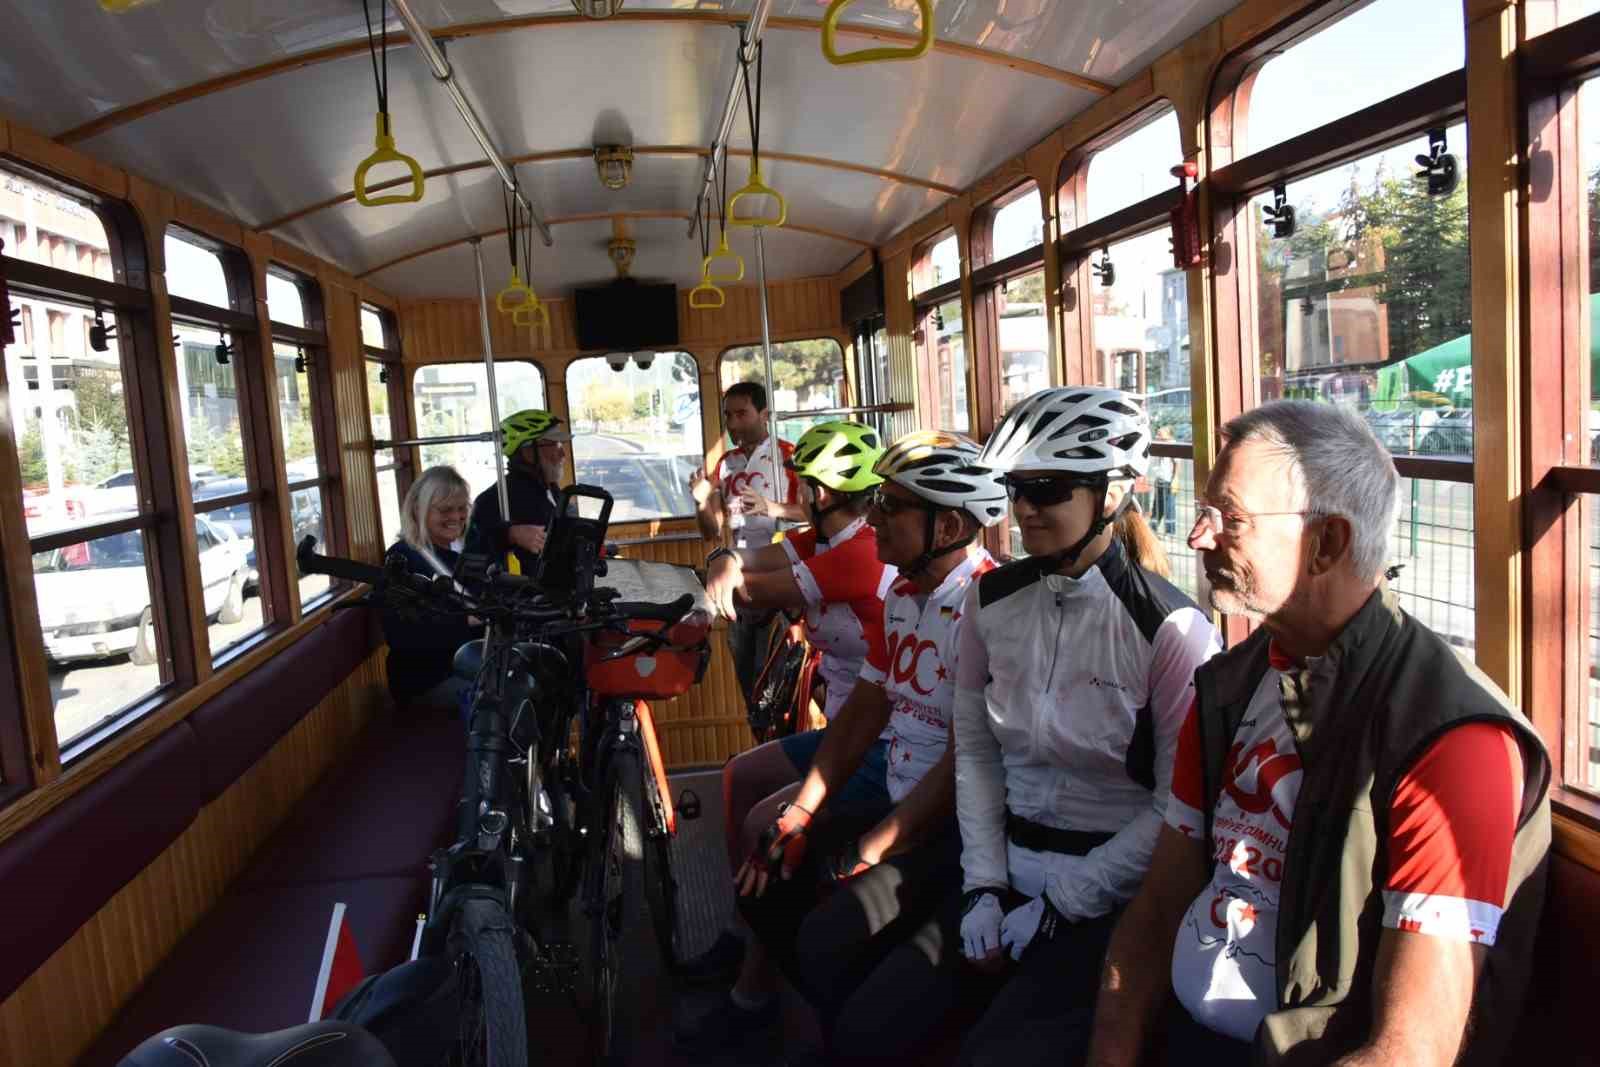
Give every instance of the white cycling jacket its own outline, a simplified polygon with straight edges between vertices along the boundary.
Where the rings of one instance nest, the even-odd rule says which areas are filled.
[[[1075,921],[1103,915],[1134,896],[1148,866],[1167,802],[1177,736],[1192,699],[1194,669],[1220,649],[1209,618],[1172,584],[1129,561],[1119,542],[1115,541],[1081,579],[1042,573],[1037,561],[1021,560],[983,576],[970,592],[965,613],[975,623],[962,629],[955,714],[957,794],[965,888],[1009,885],[1030,898],[1044,891],[1064,917]],[[1084,856],[1026,850],[1007,841],[1005,825],[1007,807],[1017,815],[1051,827],[1116,835]]]

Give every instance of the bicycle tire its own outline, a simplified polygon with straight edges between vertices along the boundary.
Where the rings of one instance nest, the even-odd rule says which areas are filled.
[[[654,934],[646,929],[644,885],[644,851],[646,847],[641,765],[637,752],[620,747],[611,754],[602,795],[604,802],[592,846],[591,862],[599,865],[595,880],[600,896],[590,921],[588,985],[590,994],[588,1015],[589,1063],[627,1064],[638,1030],[642,1005],[638,987],[644,961],[641,948]]]
[[[677,903],[678,886],[672,870],[671,839],[664,826],[658,823],[655,812],[664,810],[665,798],[661,798],[653,775],[647,775],[644,786],[647,802],[642,808],[645,819],[646,839],[644,845],[644,891],[663,969],[669,973],[675,972],[682,960],[682,942]]]
[[[457,1040],[450,1061],[456,1067],[528,1067],[528,1038],[523,987],[514,943],[515,925],[499,903],[484,898],[463,901],[453,920],[448,943],[451,957],[456,964],[461,993]]]

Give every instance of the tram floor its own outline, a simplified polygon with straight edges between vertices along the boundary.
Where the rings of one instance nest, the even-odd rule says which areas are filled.
[[[652,942],[633,955],[642,963],[635,977],[624,977],[624,986],[631,986],[640,1006],[639,1028],[630,1062],[638,1067],[728,1067],[736,1065],[782,1065],[784,1052],[798,1045],[815,1047],[821,1042],[812,1012],[798,995],[786,988],[783,994],[783,1024],[768,1049],[748,1048],[689,1058],[673,1049],[672,1030],[676,1022],[703,1014],[724,994],[720,989],[678,989],[659,967],[659,957]],[[733,920],[735,912],[731,874],[724,845],[720,770],[675,774],[669,780],[675,799],[689,788],[701,799],[701,817],[680,823],[673,845],[673,865],[678,884],[680,938],[686,958],[704,951]],[[530,1050],[542,1063],[587,1064],[578,1019],[565,999],[547,998],[542,1002],[530,1001]]]

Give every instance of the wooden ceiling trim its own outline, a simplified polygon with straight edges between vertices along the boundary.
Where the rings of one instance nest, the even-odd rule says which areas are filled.
[[[340,59],[367,54],[368,42],[364,38],[297,54],[202,81],[113,110],[55,136],[61,144],[74,144],[178,105],[270,77]],[[722,12],[668,11],[622,11],[602,23],[574,14],[531,16],[439,27],[430,32],[440,41],[485,36],[536,27],[617,25],[632,22],[666,22],[735,25],[745,21],[744,17]],[[947,55],[1011,69],[1103,96],[1110,94],[1115,87],[1100,80],[1000,51],[936,38],[932,50]],[[902,45],[916,44],[918,34],[848,24],[839,26],[839,33]],[[821,21],[794,17],[771,17],[768,27],[820,34]],[[410,47],[410,41],[396,37],[389,47]]]
[[[867,175],[891,182],[919,187],[948,196],[956,196],[960,191],[955,187],[895,171],[823,157],[792,153],[769,151],[763,158]],[[352,190],[307,206],[261,224],[260,230],[272,230],[320,211],[352,202],[355,194]],[[579,148],[530,153],[507,158],[510,165],[591,158],[594,148]],[[634,156],[688,157],[709,155],[709,148],[691,145],[650,145],[633,147]],[[469,162],[424,171],[425,178],[429,179],[489,168],[488,160]],[[412,183],[409,177],[388,180],[369,186],[369,191],[375,192]],[[749,158],[749,149],[730,149],[731,156]]]
[[[546,223],[552,226],[565,224],[625,219],[630,220],[690,220],[692,216],[688,211],[658,211],[598,212],[548,218]],[[486,239],[507,234],[507,227],[500,228],[439,243],[384,262],[354,276],[358,281],[388,269],[419,258],[471,242],[475,238]],[[787,221],[782,229],[826,238],[850,244],[863,249],[873,248],[873,242],[827,229]]]

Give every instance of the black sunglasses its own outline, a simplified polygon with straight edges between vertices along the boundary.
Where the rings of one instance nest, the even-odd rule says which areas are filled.
[[[1066,502],[1079,487],[1091,487],[1098,483],[1080,478],[1049,476],[1026,477],[1007,475],[1002,478],[1007,488],[1008,498],[1014,503],[1021,499],[1034,508],[1044,508]]]

